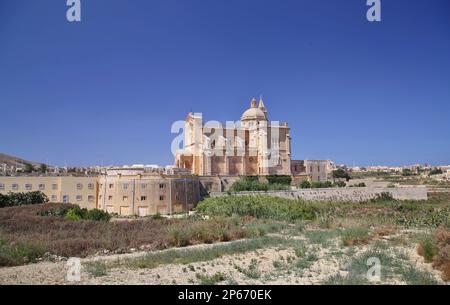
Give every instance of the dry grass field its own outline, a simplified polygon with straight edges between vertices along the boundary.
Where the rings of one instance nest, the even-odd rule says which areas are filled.
[[[418,202],[397,201],[386,197],[363,203],[303,202],[261,196],[218,199],[208,199],[199,204],[197,215],[178,219],[150,218],[115,221],[69,220],[58,215],[57,211],[71,207],[61,204],[47,204],[0,209],[0,265],[0,284],[298,284],[444,284],[450,280],[450,193],[430,194],[428,201]],[[81,282],[67,282],[67,257],[82,257]],[[376,281],[367,277],[369,258],[377,258],[381,264],[380,278]]]

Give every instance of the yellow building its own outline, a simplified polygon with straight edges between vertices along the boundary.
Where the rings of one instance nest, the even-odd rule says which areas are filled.
[[[50,202],[59,202],[76,204],[83,208],[93,209],[97,207],[97,177],[48,176],[0,176],[0,193],[2,194],[22,192],[41,191],[47,196]]]
[[[128,169],[107,171],[108,173],[98,178],[99,185],[98,204],[98,208],[106,211],[109,213],[115,213],[124,216],[134,215],[143,216],[158,214],[170,214],[186,212],[194,208],[195,204],[200,200],[200,189],[198,177],[190,175],[168,175],[157,173],[145,172],[144,170]]]

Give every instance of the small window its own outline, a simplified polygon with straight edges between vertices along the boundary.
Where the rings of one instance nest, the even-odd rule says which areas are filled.
[[[2,183],[0,183],[0,190],[4,190],[5,189],[5,185]]]
[[[25,184],[25,189],[27,190],[31,190],[32,188],[32,184]]]
[[[310,166],[310,172],[314,171],[313,170],[313,166]]]
[[[58,185],[56,184],[52,184],[52,190],[58,190]]]
[[[76,198],[77,201],[82,201],[82,195],[77,195]]]
[[[108,200],[112,200],[113,198],[113,196],[108,196]]]
[[[123,189],[128,189],[129,184],[127,183],[123,183]]]
[[[141,196],[141,201],[145,201],[147,198],[146,196]]]
[[[94,196],[92,195],[88,195],[88,200],[89,202],[93,202],[94,200]]]
[[[77,189],[77,190],[81,190],[83,187],[83,185],[81,183],[77,183],[77,187],[76,185]]]
[[[128,200],[128,196],[123,196],[123,201],[127,201]]]
[[[164,196],[162,195],[160,195],[159,198],[160,201],[163,201],[164,200]]]
[[[161,189],[165,188],[165,184],[159,184],[159,188]]]
[[[45,184],[39,184],[39,190],[45,190]]]
[[[63,195],[63,203],[69,203],[69,196],[67,195]]]
[[[88,186],[88,188],[92,190],[93,188],[94,190],[94,184],[93,183],[89,183]]]
[[[52,195],[51,197],[51,201],[54,202],[58,201],[57,200],[57,196],[56,195]]]
[[[109,184],[109,189],[112,189],[114,185],[113,184]]]

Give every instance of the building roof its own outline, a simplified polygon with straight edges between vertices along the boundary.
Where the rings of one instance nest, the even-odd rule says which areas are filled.
[[[264,112],[259,108],[257,107],[257,103],[255,98],[254,97],[251,101],[251,107],[244,112],[241,118],[241,121],[256,120],[266,120],[266,116]]]

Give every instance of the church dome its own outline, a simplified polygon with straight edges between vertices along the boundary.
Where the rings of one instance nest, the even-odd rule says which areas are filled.
[[[241,118],[241,121],[258,120],[266,120],[266,116],[264,112],[259,108],[257,107],[256,103],[256,99],[252,99],[251,103],[251,107],[244,112]]]

